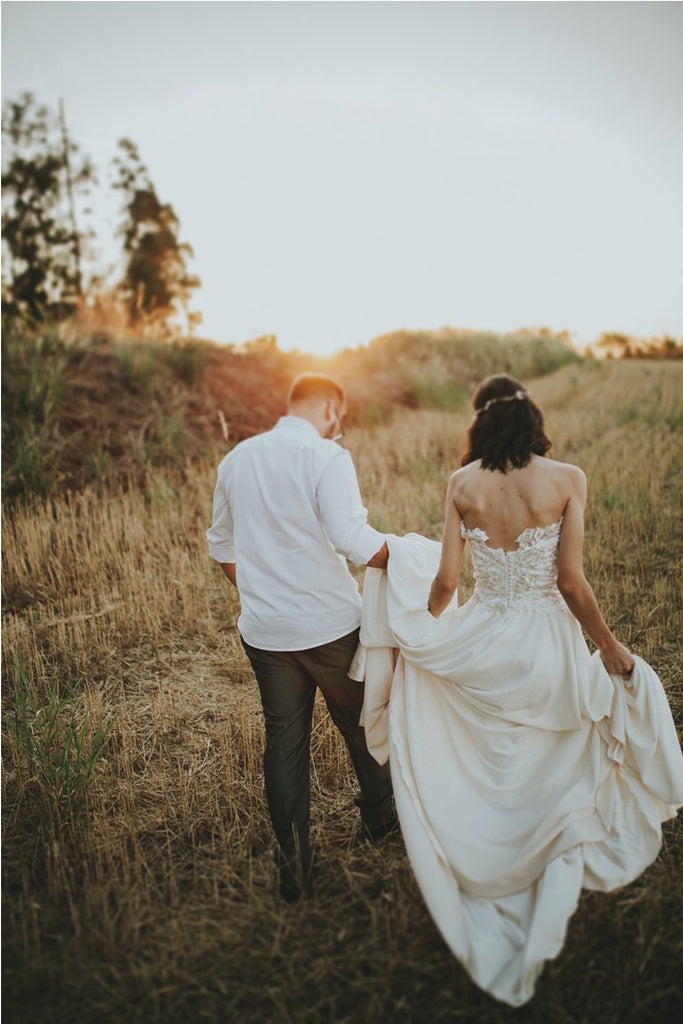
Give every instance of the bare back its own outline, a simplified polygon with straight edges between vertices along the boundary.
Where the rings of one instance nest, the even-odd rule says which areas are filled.
[[[516,548],[516,540],[522,532],[528,528],[547,525],[560,521],[572,492],[572,484],[578,471],[574,466],[532,454],[530,462],[525,468],[511,470],[506,473],[482,469],[479,460],[460,469],[453,475],[451,495],[462,520],[468,529],[479,528],[487,533],[489,546],[512,550]]]

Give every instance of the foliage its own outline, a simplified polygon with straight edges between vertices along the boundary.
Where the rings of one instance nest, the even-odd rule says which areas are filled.
[[[92,231],[80,231],[76,222],[76,208],[96,180],[94,169],[67,133],[62,106],[59,119],[47,106],[38,103],[31,93],[25,93],[17,100],[4,104],[2,120],[3,150],[2,185],[3,278],[2,279],[3,322],[33,328],[70,318],[85,308],[85,294],[104,284],[94,275],[85,288],[82,278],[81,261],[86,242],[94,236]],[[188,272],[186,264],[193,249],[178,239],[179,221],[171,204],[162,203],[133,142],[123,138],[116,158],[114,187],[123,195],[123,218],[119,233],[123,241],[125,268],[117,293],[124,302],[128,327],[149,337],[166,338],[177,331],[180,316],[191,331],[200,320],[200,314],[187,312],[190,295],[200,285],[199,279]]]
[[[208,368],[210,360],[208,346],[196,340],[188,340],[178,342],[169,348],[167,354],[168,363],[184,383],[191,387],[199,383]]]
[[[551,372],[568,363],[580,361],[580,356],[572,347],[566,334],[557,334],[546,328],[498,334],[451,328],[431,332],[411,331],[397,331],[374,339],[362,353],[358,350],[359,361],[366,371],[401,367],[406,375],[410,376],[419,370],[429,373],[434,380],[459,386],[472,386],[491,373],[504,372],[524,380]]]
[[[7,330],[2,339],[2,393],[3,497],[10,502],[31,500],[35,496],[50,497],[62,491],[82,488],[89,483],[123,482],[144,484],[149,471],[156,468],[181,469],[206,450],[216,450],[222,433],[201,381],[211,363],[211,347],[199,342],[114,342],[96,337],[91,343],[67,344],[54,331],[22,332]]]
[[[126,302],[130,327],[134,330],[146,325],[163,335],[171,331],[171,320],[187,307],[192,291],[200,285],[199,278],[187,272],[186,261],[192,254],[191,246],[178,240],[179,222],[172,205],[160,201],[147,169],[143,164],[135,145],[127,138],[119,142],[120,153],[114,160],[117,176],[114,187],[123,194],[123,221],[120,228],[126,261],[124,276],[119,286]],[[198,322],[197,314],[189,314],[190,326]]]
[[[591,350],[592,355],[608,358],[662,359],[676,359],[683,358],[683,340],[674,338],[666,334],[660,337],[638,338],[618,332],[603,332]]]
[[[67,136],[65,128],[60,138],[57,117],[45,106],[39,105],[31,93],[24,93],[19,100],[5,104],[2,119],[3,154],[2,189],[3,278],[2,283],[3,313],[6,319],[24,318],[33,321],[61,319],[74,310],[81,289],[80,248],[85,236],[78,231],[72,206],[73,194],[84,195],[95,178],[90,161],[80,158],[78,146]]]
[[[16,332],[9,327],[2,336],[2,398],[3,496],[8,499],[30,494],[48,496],[58,487],[60,480],[60,462],[62,446],[59,424],[65,388],[64,372],[66,363],[64,347],[54,333],[34,335]]]
[[[430,409],[441,409],[452,412],[458,411],[467,405],[469,397],[468,391],[464,388],[446,380],[431,372],[419,372],[412,375],[406,372],[403,385],[404,403],[407,407]]]

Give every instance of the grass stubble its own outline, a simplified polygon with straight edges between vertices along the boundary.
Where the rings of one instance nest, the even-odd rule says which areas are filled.
[[[680,824],[667,824],[660,858],[635,884],[614,894],[585,894],[569,926],[565,948],[556,961],[547,964],[532,1003],[514,1012],[478,991],[445,947],[422,902],[399,837],[374,848],[355,844],[354,777],[340,739],[318,701],[312,740],[312,808],[318,867],[316,898],[293,907],[278,900],[262,774],[263,732],[257,690],[236,633],[237,597],[207,558],[203,533],[209,523],[215,466],[207,465],[182,483],[161,477],[144,492],[85,493],[6,513],[4,527],[3,919],[5,1020],[19,1022],[222,1021],[227,1022],[482,1022],[641,1024],[677,1019],[681,1007],[683,947]],[[532,383],[531,390],[544,409],[555,457],[583,465],[589,479],[586,555],[588,574],[614,632],[657,668],[681,725],[681,535],[683,366],[641,362],[569,366]],[[469,414],[404,409],[388,423],[353,431],[348,439],[374,526],[399,534],[413,530],[439,538],[447,477],[457,464]]]

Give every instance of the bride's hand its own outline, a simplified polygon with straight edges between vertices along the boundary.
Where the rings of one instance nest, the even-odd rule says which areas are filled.
[[[628,649],[622,644],[615,640],[607,646],[600,649],[600,655],[607,672],[613,675],[621,675],[628,679],[631,675],[635,664],[633,657]]]

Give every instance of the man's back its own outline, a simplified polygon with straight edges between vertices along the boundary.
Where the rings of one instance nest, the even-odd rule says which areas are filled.
[[[242,610],[238,628],[248,643],[265,650],[300,650],[322,645],[356,628],[360,621],[360,599],[358,588],[345,565],[345,558],[364,565],[383,544],[384,538],[367,525],[351,458],[345,450],[321,436],[313,425],[299,416],[284,416],[272,430],[236,445],[219,466],[214,505],[214,522],[207,534],[211,556],[221,562],[236,562]]]

